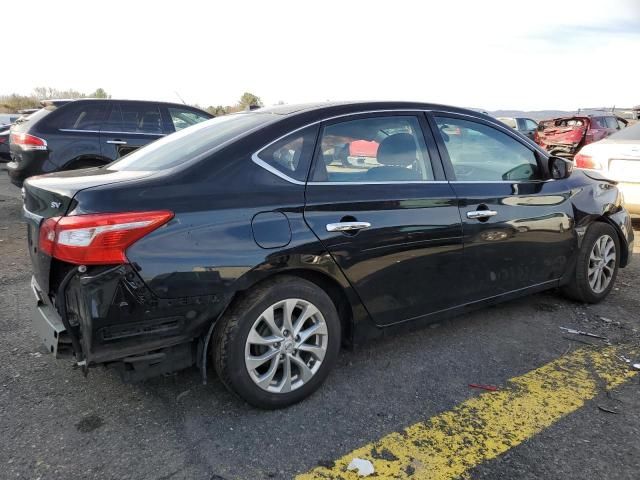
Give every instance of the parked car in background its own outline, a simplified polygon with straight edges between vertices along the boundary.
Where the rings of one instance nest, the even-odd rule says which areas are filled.
[[[628,122],[623,118],[612,115],[578,116],[564,117],[540,122],[534,138],[537,143],[552,154],[570,158],[584,146],[603,139],[627,126]]]
[[[640,123],[637,123],[614,134],[603,140],[585,146],[575,155],[574,160],[576,167],[583,169],[600,172],[605,176],[618,181],[618,188],[623,192],[626,208],[635,215],[640,215]]]
[[[24,109],[17,111],[20,115],[15,121],[14,123],[21,123],[27,120],[31,114],[32,114],[38,111],[40,109]],[[46,105],[46,101],[42,101],[41,103],[43,107]]]
[[[33,324],[50,352],[62,355],[73,351],[82,369],[104,363],[131,381],[198,365],[204,371],[210,355],[221,381],[243,399],[261,408],[279,408],[300,401],[318,388],[336,362],[341,343],[355,344],[396,331],[426,324],[491,303],[561,286],[569,297],[591,304],[603,300],[613,287],[618,269],[629,262],[634,232],[614,182],[592,173],[573,169],[573,162],[550,155],[492,117],[464,109],[410,102],[357,102],[349,103],[283,106],[219,117],[157,141],[103,168],[56,173],[27,179],[23,188],[28,245],[34,272],[32,285],[37,301]],[[345,164],[335,156],[336,149],[366,153],[366,161]]]
[[[7,125],[7,127],[0,128],[0,162],[5,163],[10,160],[9,143],[10,129]]]
[[[529,118],[517,117],[500,117],[496,119],[508,126],[518,131],[529,138],[534,139],[535,133],[538,127],[538,123],[534,120]]]
[[[10,138],[11,161],[7,165],[8,173],[13,183],[19,186],[29,176],[63,170],[70,170],[105,165],[157,139],[186,127],[213,118],[209,113],[190,106],[170,103],[104,99],[81,99],[77,100],[48,100],[43,102],[44,107],[31,115],[23,122],[16,123],[12,128]]]
[[[11,125],[21,116],[18,112],[14,114],[0,114],[0,129],[2,129]]]

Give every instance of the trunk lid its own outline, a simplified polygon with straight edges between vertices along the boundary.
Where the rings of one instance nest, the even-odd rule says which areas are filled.
[[[88,188],[138,179],[151,175],[155,172],[133,171],[114,171],[103,168],[92,168],[88,169],[60,172],[55,174],[32,177],[26,180],[23,187],[24,215],[27,225],[27,241],[35,277],[43,292],[48,294],[50,289],[50,279],[52,258],[39,250],[39,233],[42,222],[47,218],[63,216],[75,208],[74,198],[77,193]]]

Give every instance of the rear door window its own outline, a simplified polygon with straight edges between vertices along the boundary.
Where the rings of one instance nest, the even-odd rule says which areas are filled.
[[[204,121],[205,121],[212,117],[209,117],[192,110],[169,107],[168,110],[174,129],[177,131]]]
[[[418,118],[414,116],[376,116],[337,122],[325,126],[321,136],[320,145],[315,162],[313,182],[346,182],[369,183],[392,182],[412,182],[429,181],[434,179],[432,167]]]
[[[122,132],[129,133],[163,134],[162,122],[162,118],[159,105],[151,103],[121,103],[120,107],[122,118]]]
[[[101,127],[105,113],[105,103],[83,102],[76,104],[68,104],[67,107],[60,111],[60,115],[56,119],[54,123],[57,128],[67,130],[98,131]]]

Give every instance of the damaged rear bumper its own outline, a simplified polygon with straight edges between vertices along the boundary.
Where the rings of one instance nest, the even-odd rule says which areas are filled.
[[[221,297],[213,295],[172,299],[163,299],[156,297],[140,278],[132,265],[121,265],[113,267],[103,267],[91,268],[82,273],[72,273],[69,282],[56,297],[56,305],[64,299],[64,308],[56,308],[38,285],[36,278],[32,279],[32,287],[38,303],[33,317],[34,329],[49,351],[59,358],[74,353],[80,364],[87,367],[102,364],[117,369],[124,381],[134,381],[186,368],[196,363],[202,337],[225,304]]]
[[[73,354],[71,340],[59,314],[43,293],[35,278],[31,278],[31,287],[36,299],[36,306],[32,315],[32,324],[35,332],[43,343],[47,350],[57,358],[70,358]]]

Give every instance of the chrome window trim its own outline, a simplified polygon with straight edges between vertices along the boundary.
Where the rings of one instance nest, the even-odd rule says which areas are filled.
[[[445,180],[441,181],[431,180],[425,180],[423,181],[391,181],[369,182],[356,181],[340,182],[307,182],[307,185],[321,186],[324,185],[335,185],[333,186],[342,185],[384,185],[407,184],[446,184],[451,182]]]
[[[258,157],[258,151],[252,155],[252,161],[261,167],[273,174],[293,184],[300,185],[305,185],[305,182],[294,179],[290,177],[274,167],[269,164]],[[264,150],[266,147],[260,150],[260,151]],[[294,131],[290,133],[295,133]],[[267,145],[270,146],[271,144]]]
[[[391,182],[303,182],[292,178],[270,165],[259,157],[260,153],[279,141],[301,130],[330,120],[347,117],[375,113],[408,112],[417,113],[425,113],[429,110],[419,109],[383,109],[381,110],[372,110],[342,114],[322,119],[306,124],[287,133],[268,143],[252,154],[252,161],[263,168],[279,177],[291,183],[298,185],[303,185],[307,184],[314,185],[327,185],[335,183],[341,185],[350,184],[354,185],[371,184],[383,184]],[[400,183],[432,183],[428,181],[414,182],[397,182]]]
[[[99,131],[101,130],[92,130],[70,129],[59,129],[59,131],[68,132],[72,132],[79,133],[77,132],[90,133],[103,133],[123,135],[146,135],[161,136],[165,136],[168,134],[162,133],[157,133],[135,132],[109,131],[105,130]]]
[[[524,184],[545,183],[557,180],[555,179],[547,179],[543,180],[520,180],[512,181],[504,180],[484,181],[480,180],[472,181],[468,181],[454,180],[447,183],[453,184],[470,184],[479,183],[488,184],[486,183],[493,184]]]
[[[397,109],[387,109],[371,110],[347,113],[325,118],[309,123],[290,131],[265,145],[252,154],[251,158],[254,163],[281,178],[293,184],[300,185],[365,185],[388,184],[399,184],[416,183],[420,184],[447,183],[532,183],[530,182],[492,181],[488,182],[482,181],[451,181],[447,180],[441,181],[413,181],[359,182],[316,182],[312,181],[304,182],[294,179],[270,165],[259,157],[260,153],[272,145],[285,138],[305,128],[325,122],[341,118],[378,113],[430,113],[434,115],[441,114],[448,114],[466,117],[471,119],[487,121],[493,127],[503,131],[506,134],[513,138],[524,146],[531,149],[531,146],[524,143],[518,138],[513,136],[513,129],[509,127],[505,128],[496,118],[494,123],[490,117],[488,120],[474,115],[447,110],[435,109],[411,109],[399,108]],[[547,180],[537,182],[546,182]]]

